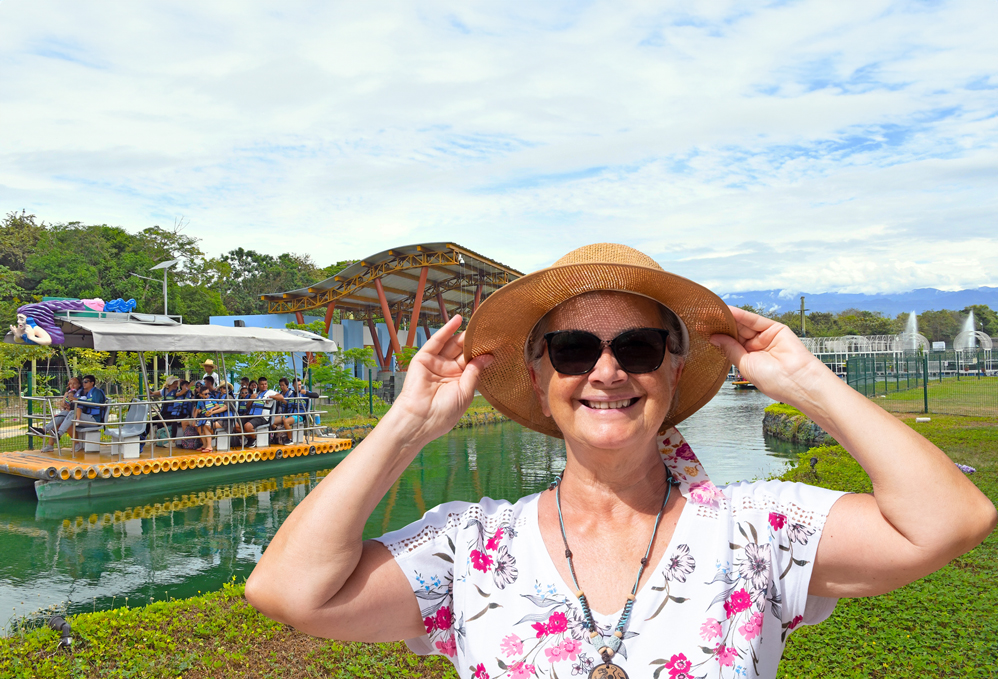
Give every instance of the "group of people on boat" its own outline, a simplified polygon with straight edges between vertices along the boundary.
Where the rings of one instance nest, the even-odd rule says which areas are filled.
[[[163,400],[159,417],[169,430],[171,438],[176,438],[178,427],[185,436],[193,429],[201,444],[200,452],[212,452],[212,438],[221,432],[231,433],[230,444],[250,449],[256,445],[256,431],[266,425],[270,426],[270,440],[279,446],[290,442],[294,425],[303,423],[310,406],[310,399],[318,398],[319,394],[306,388],[298,376],[291,380],[285,377],[280,378],[276,389],[271,389],[266,375],[254,380],[242,376],[237,392],[235,385],[222,379],[216,384],[214,374],[206,373],[201,380],[194,383],[171,376],[166,378],[164,388],[151,394]]]
[[[187,447],[200,444],[200,452],[212,452],[212,438],[223,432],[231,434],[230,443],[238,447],[250,448],[256,445],[256,431],[269,424],[270,442],[280,445],[290,442],[295,424],[303,424],[312,400],[320,395],[306,388],[299,377],[278,379],[277,389],[270,388],[266,375],[254,380],[242,376],[238,387],[215,374],[213,361],[204,362],[205,373],[200,380],[192,381],[168,375],[161,389],[151,392],[153,398],[160,399],[159,412],[154,414],[152,420],[164,428],[172,439],[180,438],[180,445]],[[74,453],[83,451],[83,442],[77,438],[77,429],[101,425],[107,422],[108,399],[104,391],[98,387],[95,375],[87,375],[81,378],[72,375],[58,409],[41,428],[31,427],[29,433],[43,437],[42,453],[54,451],[56,439],[67,433],[74,442]],[[151,423],[146,435],[153,432]]]

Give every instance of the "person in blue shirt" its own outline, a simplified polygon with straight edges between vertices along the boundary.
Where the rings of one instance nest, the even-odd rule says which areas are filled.
[[[76,429],[78,425],[90,423],[104,423],[106,415],[106,408],[101,405],[108,403],[105,393],[96,386],[96,379],[94,375],[85,375],[82,381],[82,389],[83,395],[72,399],[77,405],[73,424],[68,431],[72,439],[76,439]],[[80,441],[74,444],[74,452],[82,452],[84,444]]]
[[[219,416],[226,414],[228,407],[221,398],[215,397],[206,383],[200,390],[194,411],[195,426],[198,430],[203,444],[199,452],[213,452],[211,442],[216,430],[222,428],[222,422]]]
[[[282,402],[274,419],[273,425],[275,429],[284,428],[283,434],[279,433],[278,444],[286,444],[290,441],[292,428],[295,422],[302,422],[302,414],[306,409],[302,400],[298,396],[297,392],[291,388],[288,379],[281,377],[279,381],[279,392]]]

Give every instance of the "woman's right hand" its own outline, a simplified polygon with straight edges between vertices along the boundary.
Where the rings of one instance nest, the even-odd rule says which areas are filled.
[[[464,332],[455,334],[462,321],[461,315],[456,315],[432,335],[411,360],[402,391],[392,408],[395,417],[405,416],[417,425],[412,437],[421,443],[426,443],[448,432],[458,421],[472,401],[481,371],[493,361],[492,355],[482,355],[469,362],[464,357]]]

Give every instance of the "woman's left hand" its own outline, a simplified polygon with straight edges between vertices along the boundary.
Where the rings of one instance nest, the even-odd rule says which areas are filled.
[[[800,403],[806,390],[817,380],[830,374],[818,360],[804,346],[793,332],[786,326],[773,320],[737,307],[728,306],[737,324],[738,340],[723,334],[713,335],[710,341],[724,351],[728,358],[749,381],[771,398],[791,404]]]

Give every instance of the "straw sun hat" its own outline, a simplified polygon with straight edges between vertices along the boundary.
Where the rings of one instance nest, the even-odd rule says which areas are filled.
[[[525,344],[534,327],[543,316],[569,298],[591,291],[617,291],[637,294],[655,300],[673,311],[685,325],[689,341],[689,352],[678,386],[679,396],[663,423],[663,430],[680,422],[707,403],[718,392],[731,365],[723,352],[709,343],[711,334],[727,334],[736,338],[736,324],[726,304],[710,290],[687,279],[665,271],[650,257],[630,247],[617,244],[601,243],[575,249],[552,265],[511,282],[490,295],[473,316],[467,328],[464,353],[467,359],[484,354],[492,354],[495,360],[482,372],[478,389],[495,408],[523,426],[561,439],[562,434],[553,420],[542,413],[540,403],[533,390],[524,357]]]

